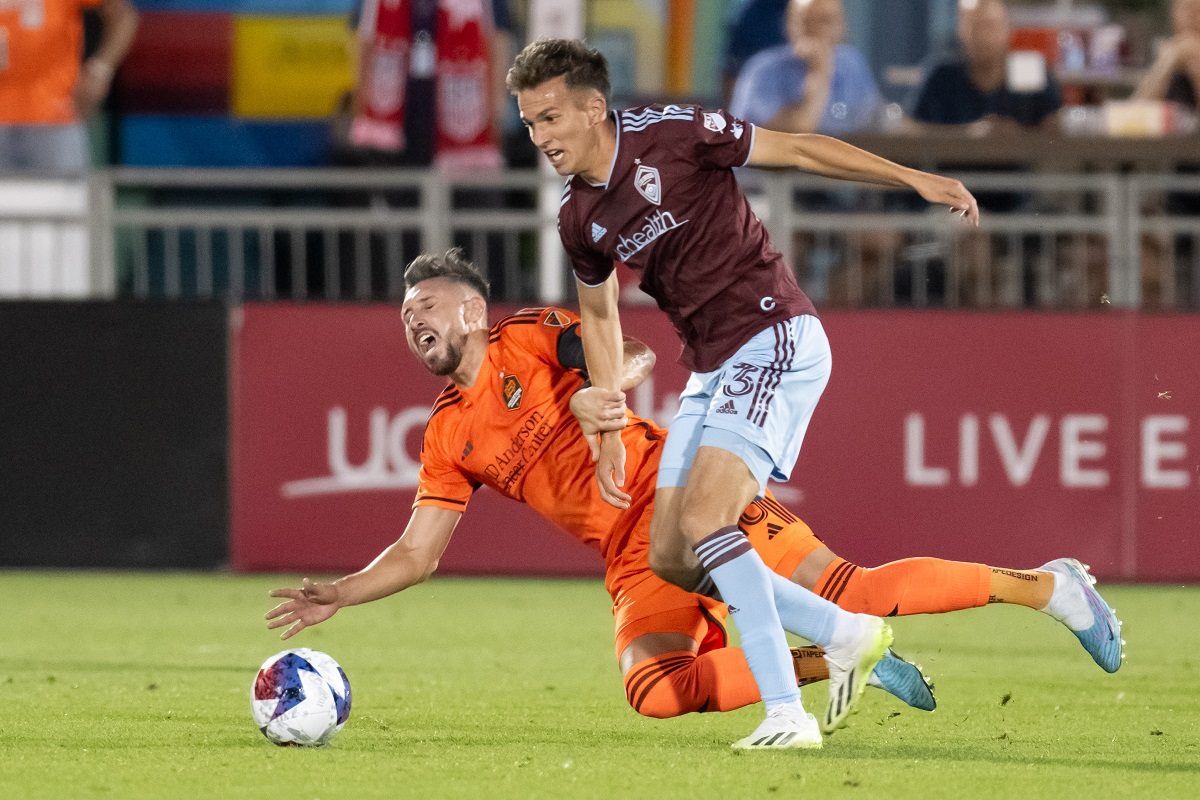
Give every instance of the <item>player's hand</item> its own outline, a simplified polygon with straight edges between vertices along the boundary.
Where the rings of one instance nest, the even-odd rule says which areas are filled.
[[[960,181],[953,179],[927,173],[918,173],[911,183],[913,189],[919,193],[925,200],[931,203],[949,206],[951,211],[964,219],[973,226],[979,226],[979,212],[976,200]]]
[[[290,638],[305,628],[318,624],[332,617],[338,609],[339,592],[337,586],[331,583],[316,583],[305,577],[301,589],[288,588],[272,590],[270,596],[289,600],[278,605],[265,614],[269,630],[291,625],[288,629],[282,633],[280,638],[285,640]]]
[[[600,454],[599,433],[617,431],[627,426],[625,396],[623,392],[595,387],[588,387],[575,393],[570,400],[571,411],[577,419],[590,448],[593,462],[597,461]]]
[[[619,432],[600,434],[599,456],[597,460],[596,475],[601,497],[609,504],[622,509],[628,508],[632,498],[619,487],[624,485],[626,452]]]

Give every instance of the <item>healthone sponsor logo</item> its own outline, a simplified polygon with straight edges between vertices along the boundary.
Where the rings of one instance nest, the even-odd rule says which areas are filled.
[[[677,221],[669,211],[659,211],[654,214],[647,216],[642,228],[628,236],[620,235],[616,247],[616,252],[620,260],[627,261],[634,255],[666,233],[687,223],[689,220]]]

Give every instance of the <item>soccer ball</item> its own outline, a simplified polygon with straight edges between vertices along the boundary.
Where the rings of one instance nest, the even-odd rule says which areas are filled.
[[[268,740],[279,746],[325,746],[346,723],[351,709],[351,689],[345,673],[333,658],[324,653],[306,648],[286,650],[271,657],[262,665],[251,688],[251,708],[254,721]]]

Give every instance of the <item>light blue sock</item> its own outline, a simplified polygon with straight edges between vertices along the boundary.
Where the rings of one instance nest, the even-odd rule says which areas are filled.
[[[776,606],[768,570],[743,533],[735,526],[720,529],[694,546],[701,562],[708,571],[725,601],[739,631],[741,646],[768,711],[775,705],[800,701],[791,654]]]
[[[832,639],[835,625],[840,615],[849,614],[835,604],[770,570],[769,574],[774,597],[774,603],[783,628],[816,644],[823,646],[829,645]]]

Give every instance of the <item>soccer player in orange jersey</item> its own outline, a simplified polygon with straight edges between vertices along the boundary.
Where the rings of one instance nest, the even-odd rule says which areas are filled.
[[[758,690],[741,650],[725,647],[724,606],[713,599],[687,592],[654,576],[648,564],[649,528],[665,430],[622,410],[621,402],[585,385],[578,318],[566,309],[528,309],[487,327],[487,283],[457,250],[440,257],[421,256],[405,272],[409,288],[402,308],[409,347],[430,371],[452,380],[434,404],[423,442],[419,486],[413,513],[402,537],[361,571],[329,583],[304,582],[303,588],[272,591],[286,600],[267,614],[270,629],[288,626],[283,639],[330,618],[339,608],[384,598],[430,577],[474,491],[482,485],[529,505],[569,534],[599,550],[606,563],[606,587],[613,598],[617,655],[631,706],[645,716],[670,717],[694,711],[730,710],[758,701]],[[767,493],[746,508],[738,524],[773,571],[806,585],[850,611],[905,614],[945,611],[1011,601],[1039,609],[1051,604],[1052,576],[1045,572],[1005,570],[928,558],[910,559],[870,571],[836,558],[810,529]],[[628,454],[626,484],[632,503],[622,510],[605,502],[594,479],[590,446],[583,435],[613,424],[613,409],[627,422],[621,433]],[[887,689],[916,707],[931,709],[934,701],[917,670],[891,654],[876,669],[876,677]],[[624,388],[639,384],[653,367],[653,353],[635,340],[625,341]],[[818,650],[794,651],[796,675],[803,682],[828,676]]]

